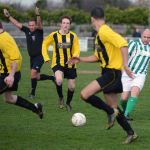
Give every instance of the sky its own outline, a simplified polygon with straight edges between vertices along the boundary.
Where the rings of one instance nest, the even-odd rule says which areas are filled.
[[[36,2],[38,1],[36,0],[0,0],[0,3],[6,2],[10,2],[10,4],[15,3],[16,1],[16,3],[20,2],[22,6],[23,5],[29,6],[35,3]],[[63,1],[61,0],[48,0],[51,1],[57,2],[55,1],[59,2],[57,1]]]
[[[38,1],[36,0],[0,0],[0,3],[6,2],[10,2],[10,4],[15,3],[16,1],[16,3],[20,2],[22,6],[23,5],[28,6],[32,5],[36,2]],[[50,1],[57,2],[58,3],[62,1],[65,1],[63,0],[47,0]],[[137,1],[135,0],[129,0],[132,1]]]
[[[17,2],[16,3],[20,2],[22,6],[23,5],[29,6],[33,4],[38,0],[0,0],[0,3],[6,2],[10,2],[10,4]]]

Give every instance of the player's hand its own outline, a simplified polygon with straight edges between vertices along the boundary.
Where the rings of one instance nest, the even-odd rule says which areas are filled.
[[[66,62],[66,64],[71,65],[71,66],[80,62],[80,58],[76,56],[75,56],[71,58]]]
[[[36,15],[39,15],[39,11],[38,13],[39,8],[36,7],[35,10]]]
[[[12,87],[12,86],[14,82],[14,76],[8,75],[10,76],[7,76],[4,80],[4,81],[7,85],[8,87]]]
[[[47,61],[44,63],[50,63],[52,61]]]
[[[3,11],[6,17],[9,17],[10,16],[9,12],[5,9]]]
[[[130,68],[127,66],[128,67],[124,67],[124,69],[129,77],[133,79],[135,78],[134,73],[135,72],[132,72]]]
[[[125,70],[123,68],[121,71],[122,75],[123,74]]]

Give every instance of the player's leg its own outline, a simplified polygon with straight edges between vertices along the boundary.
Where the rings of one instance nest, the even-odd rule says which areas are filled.
[[[71,100],[72,100],[75,89],[75,79],[68,79],[68,89],[67,96],[66,107],[68,111],[72,111],[72,108],[70,104]]]
[[[25,98],[35,98],[36,97],[35,92],[37,84],[37,75],[38,71],[34,69],[31,69],[31,85],[32,91],[31,89],[31,94],[27,97]]]
[[[134,132],[130,125],[127,121],[125,117],[123,112],[121,111],[119,107],[117,107],[117,95],[119,94],[113,93],[109,94],[110,95],[106,94],[105,93],[105,98],[108,105],[113,108],[117,108],[119,113],[118,114],[117,116],[117,120],[120,125],[127,133],[127,137],[124,143],[125,144],[131,143],[133,141],[138,138],[137,134]],[[107,123],[106,127],[111,125],[109,122],[109,118],[108,121],[108,125]]]
[[[140,90],[140,88],[136,86],[133,86],[131,92],[131,96],[128,101],[127,104],[126,109],[124,114],[125,116],[129,116],[129,115],[134,108],[137,102],[137,98],[139,94]]]
[[[89,103],[93,106],[99,109],[101,109],[105,111],[109,117],[109,125],[106,125],[106,129],[110,129],[112,127],[115,120],[116,115],[117,117],[118,112],[117,110],[112,108],[108,105],[105,103],[104,103],[102,99],[94,95],[95,94],[101,91],[102,91],[102,89],[99,84],[96,80],[94,80],[81,91],[81,96],[84,101],[85,99],[85,102]]]
[[[133,118],[130,118],[129,115],[134,108],[137,102],[137,100],[139,93],[142,89],[144,85],[145,81],[146,75],[141,74],[143,75],[141,75],[135,74],[135,78],[132,80],[131,85],[131,96],[127,102],[126,110],[124,114],[125,114],[127,120],[133,120]]]
[[[35,98],[36,96],[35,97],[35,92],[37,84],[37,80],[36,76],[38,72],[39,69],[40,71],[37,61],[38,60],[37,57],[33,58],[31,56],[30,61],[30,65],[31,73],[30,71],[31,81],[31,89],[32,87],[30,95],[25,98]]]
[[[31,89],[31,94],[27,97],[25,98],[35,98],[36,96],[35,97],[35,92],[37,84],[37,80],[41,79],[40,78],[40,70],[44,62],[43,57],[42,55],[38,56],[37,56],[33,58],[31,56],[30,61],[31,75],[31,85],[32,91]]]
[[[40,74],[42,75],[38,74],[37,77],[38,82],[39,81],[46,80],[52,80],[54,83],[55,80],[54,75],[50,76],[45,74]],[[39,74],[40,72],[40,68],[41,70],[43,63],[44,65],[44,61],[43,56],[38,56],[38,58],[36,62],[36,67]],[[38,69],[37,67],[38,65]]]
[[[115,86],[108,86],[108,88],[112,88],[114,87],[113,91],[115,92],[110,94],[105,92],[110,89],[104,89],[104,90],[106,101],[110,106],[116,107],[117,101],[117,95],[119,95],[114,93],[122,93],[122,88],[121,75],[119,71],[115,70],[114,71],[116,78],[114,84],[111,84]],[[128,136],[127,137],[127,138],[124,143],[126,143],[126,144],[131,142],[135,140],[136,138],[137,140],[137,136],[136,134],[132,129],[130,125],[127,121],[125,117],[123,112],[121,111],[119,107],[117,107],[118,113],[119,111],[117,118],[117,120],[121,127],[126,131]],[[111,99],[112,97],[112,101]],[[114,106],[113,104],[114,102]]]
[[[119,94],[115,93],[111,93],[109,94],[104,94],[105,99],[107,104],[108,105],[112,108],[116,108],[117,110],[117,95]]]
[[[40,103],[33,104],[28,101],[25,99],[19,96],[15,95],[13,95],[12,91],[7,91],[3,93],[4,98],[4,102],[11,104],[13,104],[27,109],[33,111],[33,112],[38,114],[42,120],[43,116],[42,104]]]
[[[70,69],[68,68],[64,70],[64,78],[67,78],[68,80],[68,91],[67,96],[66,107],[68,111],[72,111],[72,108],[70,104],[71,100],[72,100],[75,89],[75,79],[77,76],[76,69],[72,68]]]
[[[38,76],[37,79],[39,81],[48,80],[52,80],[54,83],[55,81],[54,75],[50,76],[45,74],[42,74]]]
[[[127,103],[130,93],[130,91],[124,91],[121,93],[120,102],[121,107],[122,105],[123,112],[127,111],[126,110]]]
[[[118,108],[119,114],[117,118],[117,121],[120,125],[127,133],[127,137],[124,143],[123,141],[123,144],[126,144],[130,143],[138,138],[137,134],[134,132],[130,125],[127,121],[124,115],[123,110],[122,112],[118,106]]]
[[[56,86],[57,92],[59,96],[59,102],[58,100],[59,108],[63,108],[64,106],[64,100],[62,90],[62,81],[63,81],[62,77],[63,73],[62,68],[63,67],[55,66],[53,69],[56,80],[55,83],[56,81]]]
[[[122,105],[123,111],[124,112],[125,112],[127,104],[128,99],[130,94],[132,81],[133,79],[128,76],[125,71],[124,71],[122,75],[121,81],[122,81],[123,92],[121,93],[120,102],[121,107]]]
[[[108,94],[104,94],[104,95],[107,105],[114,109],[114,113],[112,114],[108,114],[108,119],[106,127],[106,129],[108,129],[113,126],[115,122],[115,118],[118,116],[117,103],[117,95],[119,94],[115,93],[112,93]]]

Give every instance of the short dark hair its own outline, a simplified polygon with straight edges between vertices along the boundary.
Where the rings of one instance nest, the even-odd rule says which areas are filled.
[[[0,18],[0,29],[2,29],[3,28],[2,21]]]
[[[36,25],[37,23],[35,19],[29,19],[28,24],[30,21],[34,21]]]
[[[92,9],[91,13],[91,17],[95,18],[96,19],[104,19],[104,10],[100,7],[94,7],[96,8]]]
[[[65,15],[61,17],[60,22],[61,23],[63,22],[61,21],[65,18],[70,20],[70,25],[72,22],[72,18],[69,16]]]

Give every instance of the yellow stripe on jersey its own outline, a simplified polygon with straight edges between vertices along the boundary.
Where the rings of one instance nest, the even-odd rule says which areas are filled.
[[[104,24],[104,25],[101,26],[96,37],[95,42],[96,47],[95,50],[95,56],[99,59],[101,67],[104,68],[109,68],[113,69],[113,68],[117,70],[122,70],[123,68],[123,64],[122,55],[120,49],[122,47],[127,47],[128,45],[127,41],[122,37],[111,29],[111,28]]]
[[[53,43],[53,55],[51,68],[52,68],[57,65],[63,66],[63,67],[67,64],[65,64],[69,59],[70,58],[74,56],[78,56],[79,58],[80,52],[80,48],[78,39],[75,33],[74,33],[70,31],[66,34],[61,34],[57,31],[52,33],[44,39],[42,46],[42,54],[45,62],[50,60],[49,55],[48,57],[47,51],[51,43],[52,45]],[[72,67],[76,68],[76,65],[73,66],[67,65],[68,68],[72,68]]]
[[[16,72],[20,71],[22,61],[22,57],[16,43],[12,37],[6,32],[2,32],[1,34],[0,32],[0,73],[10,73],[11,68],[11,64],[14,60],[18,65],[16,71]]]

